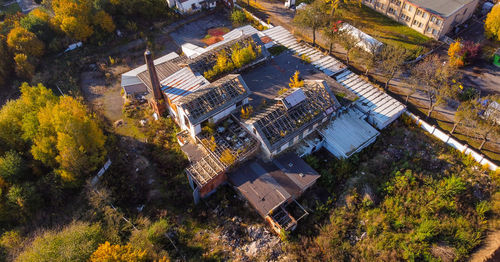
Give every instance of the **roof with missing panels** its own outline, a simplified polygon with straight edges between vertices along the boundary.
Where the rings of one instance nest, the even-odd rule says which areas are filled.
[[[289,109],[281,102],[276,101],[261,111],[257,112],[253,117],[245,123],[252,125],[258,131],[267,147],[271,150],[278,148],[283,144],[294,138],[297,132],[301,131],[321,120],[327,114],[331,113],[339,107],[340,105],[331,93],[328,86],[325,81],[317,80],[305,80],[302,90],[306,97]]]
[[[249,96],[250,92],[240,75],[230,74],[210,84],[203,88],[201,88],[178,100],[178,104],[182,106],[187,112],[190,122],[195,125],[224,110],[238,101],[242,100]]]
[[[410,0],[408,1],[414,4],[421,8],[425,9],[430,12],[438,15],[442,17],[447,17],[451,15],[464,6],[476,0]]]
[[[225,50],[230,57],[231,53],[231,48],[236,44],[240,44],[241,47],[248,46],[246,45],[251,44],[255,47],[259,46],[263,47],[263,43],[260,40],[257,34],[252,35],[243,35],[236,39],[231,40],[222,44],[213,44],[218,46],[213,48],[206,47],[207,51],[203,53],[188,61],[188,66],[195,72],[202,74],[207,71],[212,69],[215,64],[217,60],[217,55],[220,51]],[[260,54],[257,56],[256,60],[263,56],[267,56],[267,51],[262,47]]]

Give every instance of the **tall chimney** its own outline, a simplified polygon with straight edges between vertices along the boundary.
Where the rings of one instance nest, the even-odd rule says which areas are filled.
[[[161,89],[160,82],[157,75],[152,54],[147,48],[144,54],[144,55],[151,82],[151,86],[152,90],[150,90],[152,93],[153,98],[150,102],[152,105],[154,110],[159,116],[162,115],[166,108],[165,106],[165,102],[163,97]]]

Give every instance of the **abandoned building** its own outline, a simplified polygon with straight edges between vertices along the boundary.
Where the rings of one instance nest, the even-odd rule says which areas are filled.
[[[136,94],[147,93],[148,100],[157,115],[167,112],[181,129],[177,136],[181,148],[190,161],[186,173],[196,203],[215,192],[220,185],[230,184],[244,197],[271,226],[275,232],[294,229],[301,218],[309,213],[296,201],[306,190],[312,187],[320,175],[300,158],[323,147],[339,158],[347,158],[374,142],[380,130],[396,119],[405,110],[405,106],[345,69],[345,65],[330,56],[326,56],[306,45],[299,42],[281,26],[259,32],[249,25],[235,29],[223,36],[224,40],[207,47],[200,47],[190,44],[182,45],[183,55],[172,53],[154,60],[148,50],[145,54],[146,64],[122,75],[122,86],[127,96],[132,97]],[[254,50],[252,60],[226,71],[220,68],[220,60],[233,58],[233,53],[240,48]],[[288,88],[289,77],[296,71],[300,71],[303,78],[301,87]],[[280,44],[290,49],[274,58],[268,53],[267,47]],[[355,99],[338,101],[337,93],[344,97],[348,93]],[[311,57],[311,64],[302,60],[303,53]]]

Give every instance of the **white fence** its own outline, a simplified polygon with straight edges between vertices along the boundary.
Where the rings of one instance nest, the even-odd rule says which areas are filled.
[[[452,136],[447,134],[438,128],[434,126],[427,123],[419,118],[419,117],[408,111],[404,113],[411,118],[415,123],[423,129],[431,134],[435,137],[463,153],[472,157],[480,164],[488,168],[493,171],[498,171],[499,167],[494,163],[485,157],[483,154],[479,153],[472,149],[466,144],[462,144]]]

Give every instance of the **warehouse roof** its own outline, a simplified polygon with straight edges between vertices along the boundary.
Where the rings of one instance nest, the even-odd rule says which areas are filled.
[[[417,6],[442,17],[447,17],[453,14],[465,5],[466,5],[476,0],[408,0]]]
[[[289,153],[281,156],[272,162],[266,163],[260,160],[256,160],[246,163],[230,174],[229,179],[242,195],[246,197],[252,206],[264,217],[268,215],[270,211],[281,205],[291,198],[297,198],[321,176],[295,154]]]

